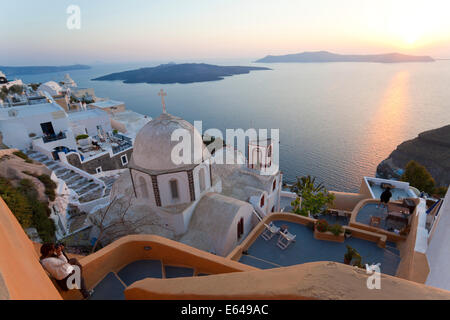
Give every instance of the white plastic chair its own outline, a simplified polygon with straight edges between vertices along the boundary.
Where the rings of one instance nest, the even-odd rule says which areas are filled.
[[[295,241],[296,235],[292,234],[287,231],[283,232],[285,233],[281,232],[277,242],[277,245],[280,249],[285,250],[291,243]]]
[[[265,224],[264,224],[266,229],[265,230],[262,234],[261,236],[267,241],[271,240],[275,234],[279,233],[280,229],[280,228],[275,225],[271,222],[269,225]]]

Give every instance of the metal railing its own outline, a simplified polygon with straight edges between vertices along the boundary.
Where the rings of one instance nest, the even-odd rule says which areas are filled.
[[[43,136],[42,138],[44,143],[54,142],[55,141],[62,140],[67,138],[65,133],[63,132],[61,132],[58,134]]]

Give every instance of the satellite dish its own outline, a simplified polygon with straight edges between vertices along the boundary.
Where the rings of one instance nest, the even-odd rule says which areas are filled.
[[[9,116],[12,117],[16,117],[18,113],[18,111],[16,110],[9,110],[8,113]]]

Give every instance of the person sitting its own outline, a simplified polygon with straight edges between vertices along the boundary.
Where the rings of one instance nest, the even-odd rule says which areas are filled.
[[[93,291],[88,291],[86,288],[84,279],[82,275],[82,267],[80,263],[75,259],[68,259],[67,255],[63,251],[64,247],[62,245],[58,245],[56,249],[54,243],[47,243],[42,245],[40,250],[41,254],[40,260],[41,264],[44,268],[56,281],[61,288],[65,291],[69,291],[68,282],[69,278],[75,273],[75,268],[72,266],[77,265],[80,269],[80,284],[81,288],[79,289],[85,299],[89,298],[92,295]]]
[[[387,204],[389,203],[391,196],[392,198],[392,192],[391,194],[390,189],[388,186],[383,193],[382,193],[380,197],[380,202],[378,206],[377,204],[377,210],[380,206],[380,209],[382,206],[387,209]]]

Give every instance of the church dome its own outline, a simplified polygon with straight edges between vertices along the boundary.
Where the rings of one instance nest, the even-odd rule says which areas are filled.
[[[184,168],[193,167],[209,157],[209,153],[203,142],[202,137],[192,124],[178,117],[164,113],[157,118],[147,123],[137,134],[134,144],[132,158],[132,165],[146,170],[158,172],[171,171],[178,170]],[[184,141],[186,145],[186,150],[191,151],[190,154],[182,158],[188,160],[183,163],[175,163],[172,158],[172,152],[175,146],[179,152]],[[185,141],[184,137],[180,139],[178,134],[174,138],[179,138],[179,140],[172,141],[172,134],[178,129],[183,129],[190,134],[191,143]],[[184,153],[174,152],[182,157]]]

